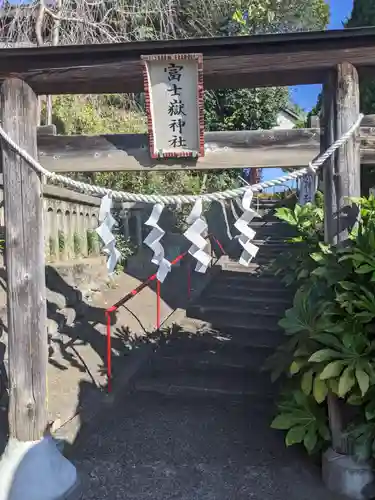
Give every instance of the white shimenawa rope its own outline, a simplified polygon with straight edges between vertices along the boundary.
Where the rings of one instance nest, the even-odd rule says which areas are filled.
[[[281,185],[288,181],[296,179],[306,174],[315,173],[334,152],[344,144],[345,144],[360,125],[364,115],[360,114],[357,120],[349,130],[329,147],[326,152],[319,156],[315,160],[311,162],[307,168],[303,168],[272,180],[249,186],[246,186],[221,192],[217,192],[194,195],[178,194],[180,195],[145,195],[113,190],[106,188],[74,180],[68,177],[51,172],[47,170],[36,160],[16,144],[0,125],[0,135],[3,141],[6,143],[26,161],[38,172],[55,183],[61,184],[69,188],[98,196],[111,195],[113,199],[120,201],[170,204],[168,205],[190,204],[194,203],[198,199],[205,201],[219,201],[236,198],[241,196],[249,189],[256,192],[269,187]]]

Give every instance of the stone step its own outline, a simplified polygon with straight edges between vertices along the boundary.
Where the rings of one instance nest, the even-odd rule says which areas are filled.
[[[188,343],[195,339],[207,344],[215,348],[219,345],[225,345],[229,343],[242,348],[249,347],[264,347],[275,348],[285,341],[285,335],[283,330],[277,323],[274,318],[261,318],[257,322],[253,321],[245,323],[235,318],[226,318],[225,324],[218,326],[213,326],[209,323],[202,323],[204,326],[198,331],[194,333],[188,333],[186,336]],[[190,318],[186,318],[186,322],[195,321]]]
[[[226,269],[222,269],[215,278],[215,283],[222,284],[226,283],[231,284],[248,283],[249,287],[257,285],[262,286],[276,287],[280,288],[284,286],[279,275],[275,275],[275,273],[262,275],[250,272],[237,272],[237,270]]]
[[[256,233],[256,239],[263,239],[268,236],[271,239],[284,239],[296,236],[297,234],[295,229],[289,227],[279,223],[275,222],[259,222],[255,223],[253,222],[249,225]]]
[[[266,309],[272,309],[278,312],[279,315],[284,313],[286,309],[290,308],[292,305],[292,301],[291,296],[269,296],[267,292],[262,294],[256,293],[251,294],[243,293],[240,295],[230,295],[227,291],[221,294],[216,292],[214,288],[210,294],[209,289],[200,300],[199,305],[203,307],[229,308],[240,309],[248,311],[252,311],[265,308]]]
[[[221,278],[230,279],[234,277],[240,279],[254,279],[265,278],[270,279],[274,278],[276,282],[281,283],[281,276],[276,275],[271,262],[264,264],[252,263],[248,266],[243,266],[237,262],[230,262],[224,261],[220,263],[221,271],[227,275]]]
[[[184,345],[178,341],[174,346],[173,342],[161,349],[152,363],[153,368],[171,372],[190,369],[194,371],[199,371],[203,372],[215,369],[226,370],[256,372],[261,373],[268,357],[274,352],[272,349],[260,348],[245,349],[229,345],[220,346],[215,349],[208,345],[192,340],[191,344],[188,348],[181,350],[180,347],[186,347],[187,341]]]
[[[271,255],[267,255],[260,252],[258,252],[258,253],[252,262],[253,265],[257,264],[258,265],[267,267],[272,265],[277,257],[281,254],[280,253],[276,253]],[[237,261],[236,263],[236,267],[238,265]]]
[[[250,224],[252,226],[263,226],[265,225],[275,227],[281,227],[293,230],[295,231],[295,229],[291,226],[283,221],[279,219],[274,215],[270,214],[272,215],[266,215],[263,217],[259,218],[257,217],[252,220]]]
[[[205,296],[221,297],[226,298],[244,299],[245,300],[260,297],[274,299],[279,299],[286,303],[292,302],[294,294],[293,290],[289,288],[285,288],[283,285],[279,286],[261,286],[248,282],[240,281],[238,282],[234,280],[229,283],[219,283],[215,281],[209,285],[205,291]]]
[[[279,251],[290,250],[296,247],[296,244],[291,244],[282,239],[277,239],[270,237],[269,237],[265,239],[261,239],[255,238],[253,241],[254,244],[262,249],[266,250],[275,251]]]
[[[274,276],[274,271],[270,267],[272,262],[268,259],[266,263],[257,263],[256,261],[252,261],[248,266],[243,266],[236,261],[225,260],[223,259],[220,263],[223,271],[228,271],[235,272],[239,274],[259,275],[261,274],[267,276]]]
[[[262,284],[268,286],[274,285],[285,286],[282,282],[282,278],[278,275],[272,274],[274,275],[261,276],[257,274],[249,272],[245,273],[234,270],[221,269],[219,273],[215,277],[215,281],[221,281],[236,280]],[[246,270],[247,268],[243,266],[240,267]]]
[[[275,217],[267,215],[266,217],[266,215],[260,218],[255,218],[251,221],[249,225],[252,227],[260,228],[261,227],[272,227],[277,232],[280,228],[289,230],[295,229],[291,227],[281,221]]]
[[[193,332],[183,331],[169,339],[165,345],[159,350],[165,357],[178,356],[182,353],[186,355],[192,356],[212,354],[216,354],[233,359],[238,359],[244,356],[253,364],[259,366],[263,366],[265,360],[273,354],[275,342],[271,342],[271,345],[267,345],[267,337],[275,338],[279,341],[285,340],[282,332],[266,332],[266,335],[260,331],[258,336],[241,329],[235,333],[234,337],[229,334],[217,332],[206,327],[200,331],[192,333]]]
[[[239,323],[245,325],[255,322],[261,327],[264,322],[270,322],[273,324],[277,324],[279,320],[283,317],[286,307],[276,308],[273,304],[263,303],[254,303],[251,307],[243,304],[221,305],[216,303],[213,305],[193,305],[188,307],[186,314],[189,317],[196,318],[211,323],[217,328],[229,321],[235,320],[237,325]]]
[[[289,243],[280,241],[276,242],[270,239],[267,240],[263,239],[256,239],[256,237],[253,241],[254,244],[259,247],[259,252],[267,252],[272,253],[290,251],[294,249],[296,246]]]
[[[208,371],[203,374],[199,371],[183,370],[172,373],[162,370],[160,371],[151,369],[150,375],[136,382],[135,387],[137,391],[146,391],[155,392],[167,395],[183,396],[185,395],[189,396],[193,395],[197,397],[214,396],[221,397],[225,396],[232,397],[250,397],[259,401],[272,402],[277,392],[276,386],[271,385],[267,374],[254,372],[251,376],[246,372],[233,371],[230,373],[218,373],[216,370]]]

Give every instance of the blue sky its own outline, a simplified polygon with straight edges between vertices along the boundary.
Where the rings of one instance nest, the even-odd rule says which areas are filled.
[[[339,29],[343,28],[343,23],[351,14],[353,6],[353,0],[327,0],[327,2],[330,6],[330,20],[329,29]],[[304,110],[309,111],[313,108],[317,101],[317,97],[321,89],[321,85],[305,85],[292,88],[291,93],[292,100],[303,108]],[[282,171],[279,169],[272,169],[263,169],[263,179],[266,181],[277,177],[283,175]]]
[[[351,14],[353,6],[353,0],[329,0],[326,2],[330,5],[331,17],[329,29],[340,29],[343,27],[343,23]],[[292,100],[307,111],[310,111],[316,103],[317,97],[320,91],[321,87],[320,85],[305,85],[291,89]]]

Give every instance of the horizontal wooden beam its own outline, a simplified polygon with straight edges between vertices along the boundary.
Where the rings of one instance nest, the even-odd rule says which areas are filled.
[[[134,42],[129,43],[70,46],[0,49],[0,80],[13,76],[25,79],[38,94],[74,94],[143,92],[143,82],[141,56],[157,54],[202,53],[204,61],[204,89],[293,85],[312,83],[323,83],[328,71],[344,61],[349,61],[357,67],[361,74],[375,73],[375,28],[366,28],[304,33],[290,33],[252,36]]]
[[[205,156],[195,160],[186,159],[154,160],[150,158],[147,135],[137,134],[90,136],[66,136],[38,135],[39,159],[42,165],[50,171],[61,172],[155,171],[182,170],[203,170],[251,167],[268,168],[304,167],[319,154],[320,129],[297,129],[287,130],[277,129],[264,131],[212,132],[205,132]],[[362,164],[375,164],[375,129],[367,126],[360,129]],[[375,124],[373,117],[366,117],[364,122]]]

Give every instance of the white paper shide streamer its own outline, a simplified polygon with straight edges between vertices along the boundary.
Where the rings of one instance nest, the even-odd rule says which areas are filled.
[[[158,203],[154,205],[150,218],[144,224],[148,226],[152,228],[152,229],[144,241],[144,244],[148,246],[153,252],[153,256],[151,260],[152,264],[158,265],[157,278],[160,282],[163,282],[171,269],[171,264],[165,257],[164,249],[161,243],[161,240],[165,234],[165,232],[158,224],[162,212],[164,208],[164,204]]]
[[[188,251],[197,261],[195,271],[202,273],[205,273],[211,261],[211,257],[205,250],[207,243],[206,239],[202,235],[207,231],[208,227],[206,222],[201,216],[203,207],[201,199],[198,199],[195,203],[187,219],[187,223],[192,225],[185,231],[184,235],[192,244]]]
[[[257,212],[251,209],[251,203],[253,196],[253,191],[249,188],[245,193],[242,200],[242,206],[243,212],[242,216],[238,219],[234,225],[239,232],[241,233],[239,237],[239,242],[243,248],[243,251],[240,257],[239,263],[245,266],[249,266],[250,262],[256,255],[259,249],[257,246],[252,243],[256,233],[253,229],[248,226],[254,217],[258,216]]]
[[[116,223],[115,219],[111,216],[112,198],[107,194],[102,198],[99,213],[99,218],[100,226],[95,230],[103,242],[104,244],[103,252],[108,255],[107,268],[110,274],[114,272],[117,263],[121,257],[121,253],[115,247],[116,242],[115,237],[112,232],[112,228]]]

